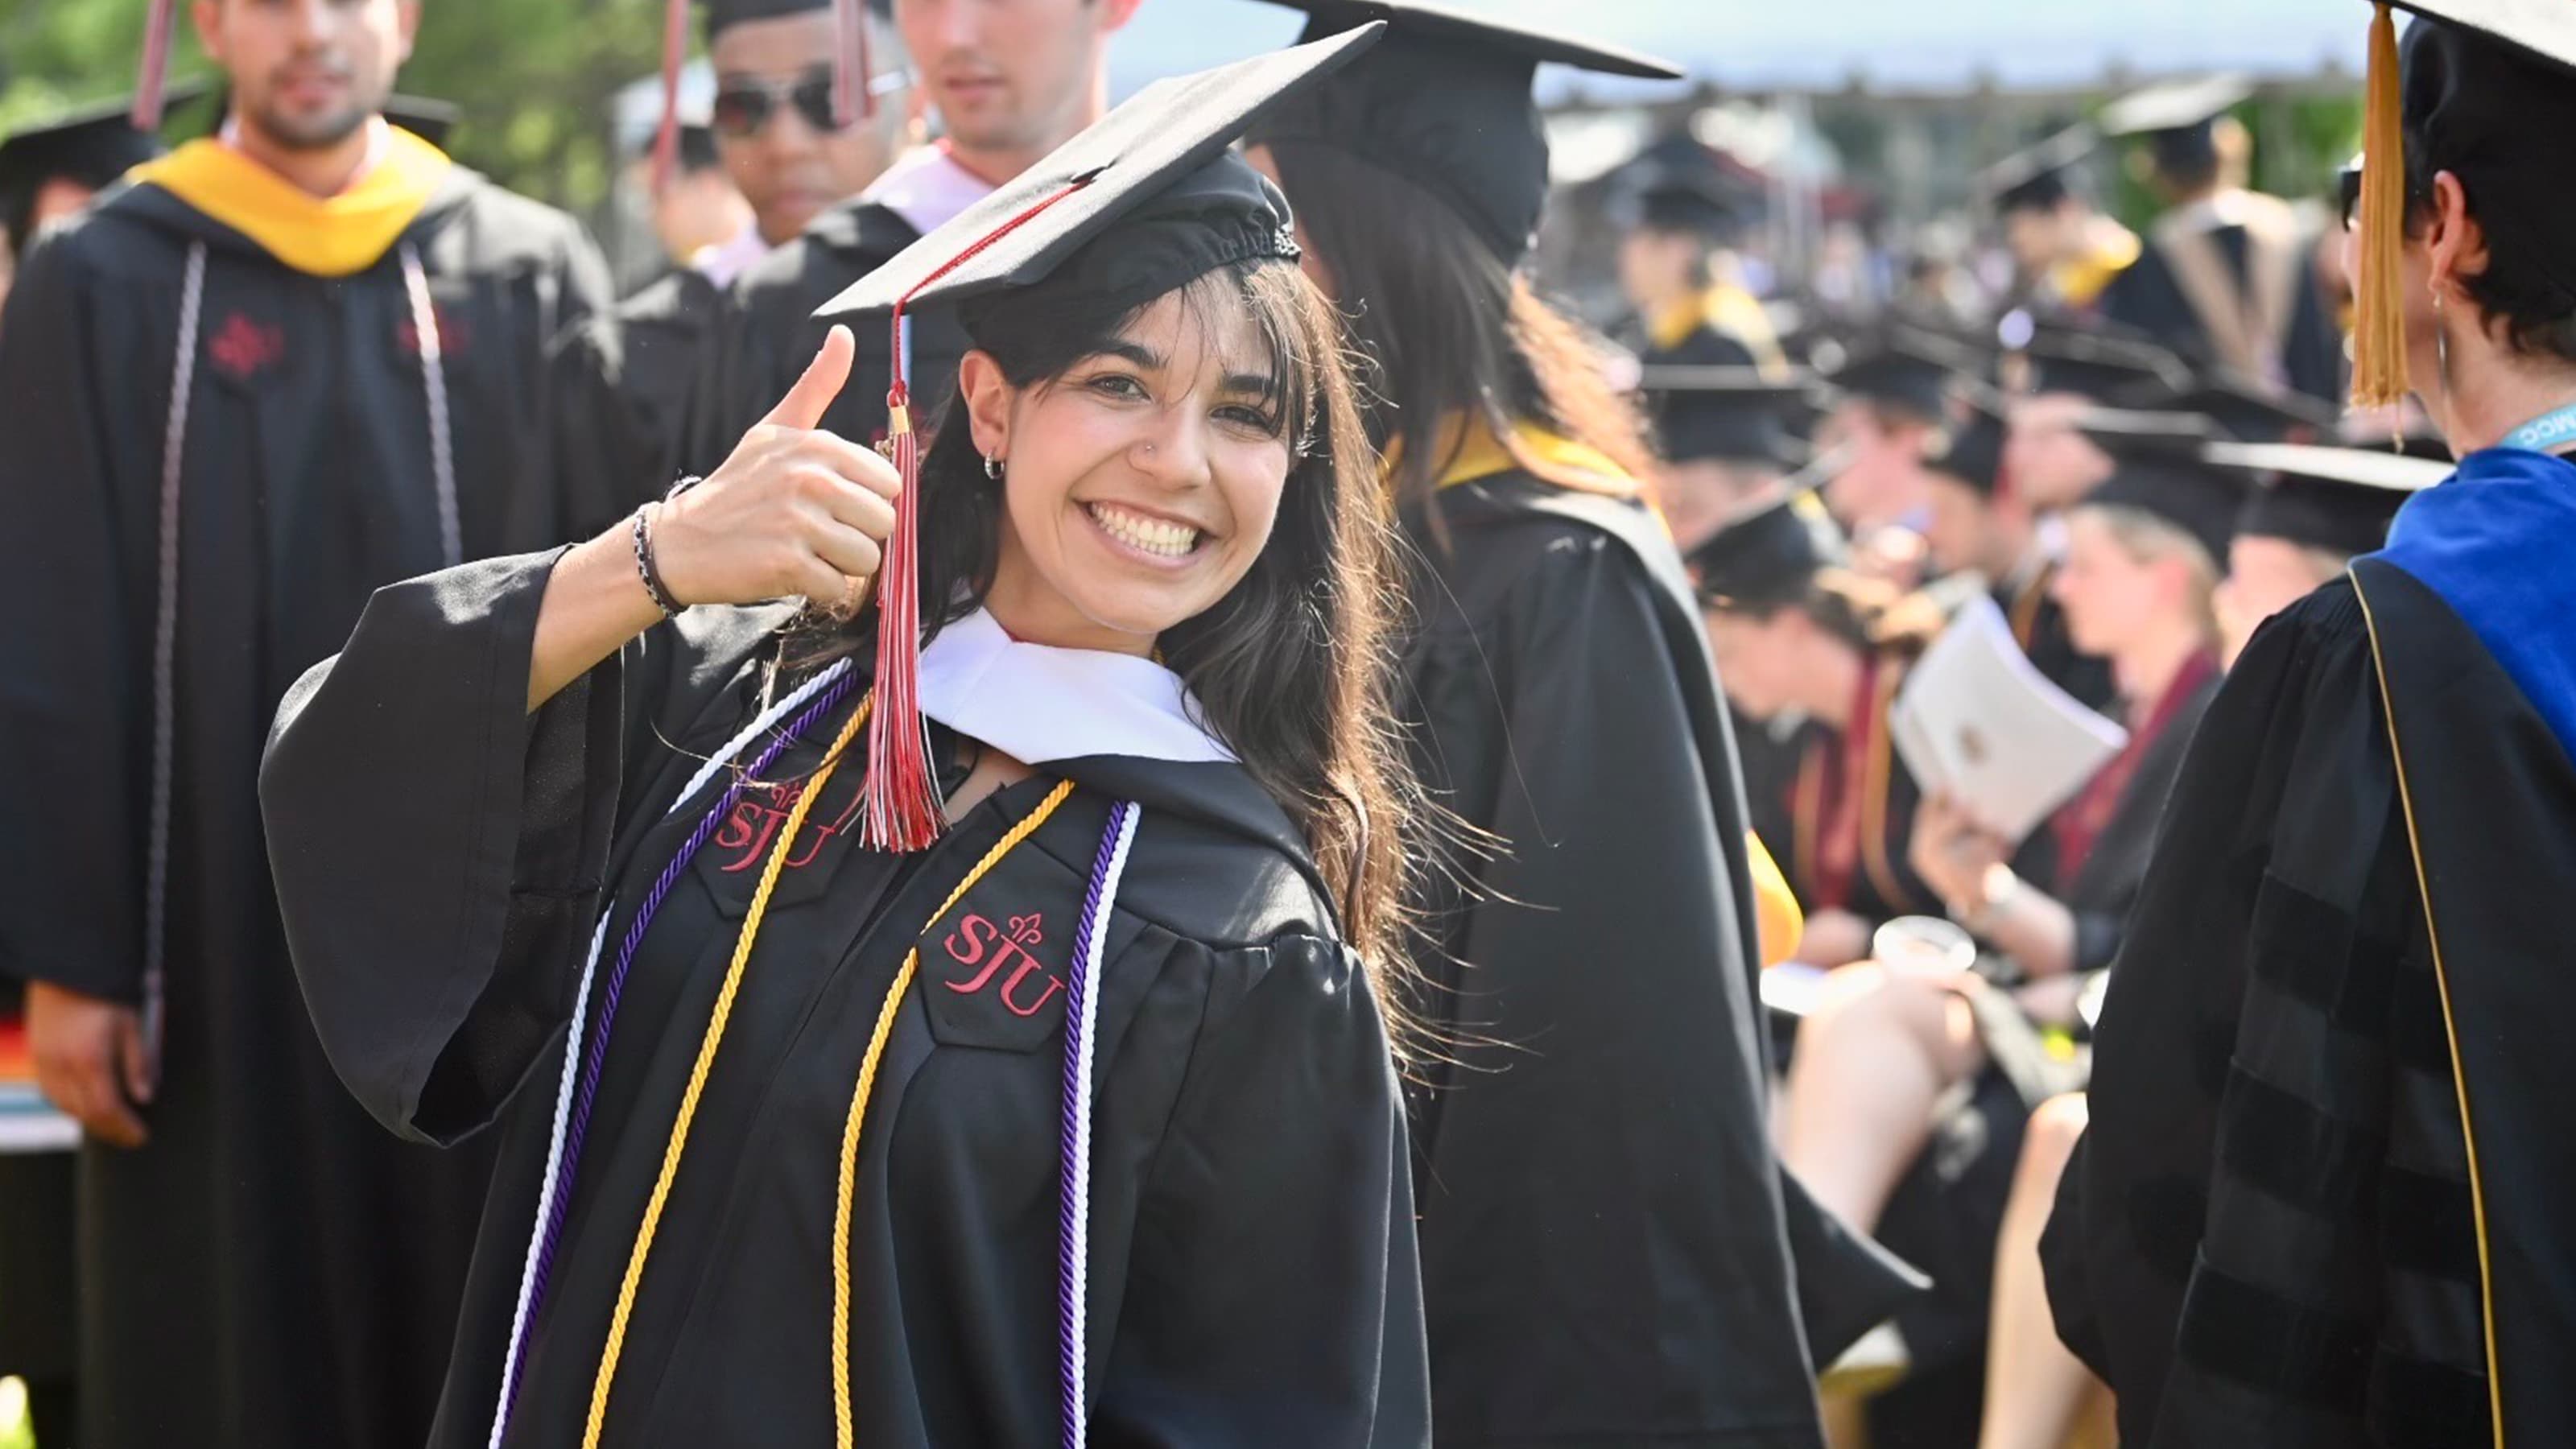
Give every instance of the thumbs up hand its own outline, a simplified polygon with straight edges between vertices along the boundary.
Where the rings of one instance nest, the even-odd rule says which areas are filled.
[[[820,429],[819,423],[850,375],[856,346],[848,328],[835,325],[814,361],[765,418],[751,428],[724,463],[702,483],[664,505],[651,523],[657,564],[666,586],[679,604],[742,604],[800,595],[843,614],[855,608],[864,582],[875,577],[892,524],[899,479],[893,467],[871,449]]]

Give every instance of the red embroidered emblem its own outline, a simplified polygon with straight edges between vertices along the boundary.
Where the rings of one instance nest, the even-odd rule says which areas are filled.
[[[277,325],[257,323],[240,312],[229,314],[207,343],[207,353],[216,365],[237,381],[247,381],[252,375],[282,358],[284,350],[282,330]]]
[[[471,348],[472,330],[468,322],[447,309],[433,304],[432,312],[442,359],[459,358]],[[420,335],[415,320],[407,315],[398,321],[396,328],[397,345],[407,354],[417,356],[420,352]]]
[[[803,780],[791,780],[769,787],[765,803],[758,792],[748,793],[737,804],[712,842],[719,849],[736,852],[718,868],[725,873],[739,873],[759,866],[788,815],[794,810],[807,785]],[[785,863],[785,870],[795,870],[813,862],[825,843],[845,833],[856,819],[861,796],[855,790],[838,817],[824,824],[809,816],[795,848]]]
[[[1022,1017],[1033,1017],[1065,986],[1063,981],[1026,949],[1043,943],[1041,915],[1033,913],[1009,917],[1005,928],[980,915],[967,915],[941,945],[952,958],[969,969],[980,967],[969,980],[943,982],[951,992],[969,996],[979,993],[1007,967],[1012,968],[999,989],[1000,1000],[1011,1012]],[[1043,985],[1031,987],[1026,984],[1032,974],[1042,978]],[[1035,991],[1034,999],[1023,1004],[1022,998]]]

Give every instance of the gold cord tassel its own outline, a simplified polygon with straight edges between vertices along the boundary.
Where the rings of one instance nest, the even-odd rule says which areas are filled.
[[[2359,241],[2352,402],[2359,408],[2382,408],[2400,403],[2409,392],[2403,307],[2401,263],[2405,222],[2405,193],[2398,46],[2391,5],[2377,3],[2369,34],[2364,127],[2364,158],[2358,219]]]

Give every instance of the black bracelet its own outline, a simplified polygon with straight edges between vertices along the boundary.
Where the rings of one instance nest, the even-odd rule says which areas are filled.
[[[632,539],[639,577],[652,600],[667,618],[674,617],[687,607],[674,599],[658,572],[651,539],[650,520],[656,506],[649,504],[639,508],[633,516]]]

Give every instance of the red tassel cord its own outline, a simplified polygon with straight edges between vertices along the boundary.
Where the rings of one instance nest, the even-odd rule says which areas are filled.
[[[679,88],[688,46],[690,0],[667,0],[662,72],[663,104],[652,153],[651,186],[657,197],[666,189],[676,172],[679,123]]]
[[[175,0],[152,0],[148,15],[130,120],[136,130],[148,133],[157,132],[162,122],[166,79],[174,36]]]
[[[877,106],[868,30],[861,0],[834,0],[833,10],[836,24],[833,104],[835,125],[844,129],[860,118],[874,118]]]
[[[903,332],[905,309],[916,296],[1025,223],[1090,183],[1094,175],[1084,175],[1009,219],[931,272],[897,299],[891,319],[892,384],[888,396],[888,453],[900,476],[894,530],[887,543],[876,589],[879,611],[875,711],[869,723],[868,764],[863,796],[861,843],[867,848],[902,853],[925,849],[937,839],[944,823],[942,804],[930,765],[927,729],[919,708],[917,681],[921,637],[918,520],[919,438],[912,425]]]

